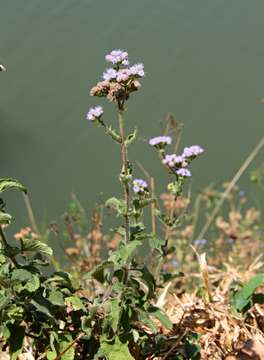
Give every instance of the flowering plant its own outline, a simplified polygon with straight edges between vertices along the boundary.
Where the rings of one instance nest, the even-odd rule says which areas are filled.
[[[103,81],[98,82],[91,90],[91,96],[104,97],[117,106],[119,131],[113,130],[113,125],[105,123],[103,110],[101,106],[89,109],[86,117],[105,129],[106,134],[110,135],[112,139],[120,145],[122,165],[119,177],[125,196],[121,199],[113,197],[106,201],[106,206],[113,209],[119,216],[123,217],[123,224],[116,230],[122,237],[116,249],[109,253],[108,259],[101,263],[85,276],[89,279],[95,279],[105,286],[104,302],[102,306],[105,319],[103,327],[104,331],[101,336],[103,340],[99,349],[99,353],[107,358],[111,349],[106,348],[103,344],[111,339],[114,345],[124,349],[140,343],[141,334],[135,326],[136,322],[149,326],[156,332],[155,318],[162,322],[165,327],[171,329],[172,325],[166,315],[157,307],[152,304],[155,297],[155,291],[160,279],[159,270],[166,256],[169,252],[168,243],[170,232],[178,223],[177,214],[173,211],[169,217],[158,210],[157,201],[154,194],[146,180],[134,178],[134,168],[128,157],[128,148],[136,139],[137,134],[136,129],[132,134],[126,135],[125,126],[125,113],[127,109],[127,102],[130,98],[132,93],[140,89],[141,85],[140,80],[145,76],[144,67],[142,63],[129,66],[128,52],[120,50],[114,50],[106,56],[106,61],[112,63],[112,68],[107,69],[103,74]],[[157,149],[162,163],[174,178],[172,182],[168,184],[168,190],[173,196],[175,202],[181,194],[185,180],[192,175],[187,166],[204,150],[198,145],[186,147],[181,155],[171,154],[166,154],[166,147],[172,144],[172,137],[163,135],[149,139],[149,145]],[[154,207],[154,213],[168,230],[164,238],[159,238],[156,233],[148,231],[143,221],[144,209],[149,206]],[[148,241],[149,251],[160,262],[154,274],[151,270],[149,263],[140,261],[136,255],[138,250]],[[113,307],[115,311],[115,317],[113,313]]]
[[[98,263],[97,258],[92,262],[94,266],[81,277],[82,284],[70,274],[62,271],[56,271],[48,275],[40,269],[49,264],[46,257],[52,259],[52,249],[44,243],[39,235],[28,227],[16,234],[15,238],[19,245],[10,245],[4,232],[4,227],[11,223],[12,217],[6,211],[4,200],[0,200],[0,338],[8,349],[12,360],[16,360],[21,353],[34,354],[35,359],[60,360],[88,359],[125,360],[147,358],[149,354],[160,353],[165,341],[159,333],[159,324],[170,331],[174,327],[168,317],[156,303],[156,288],[162,286],[160,271],[164,260],[170,251],[168,244],[170,233],[177,225],[179,221],[174,205],[169,215],[159,210],[152,184],[145,179],[134,177],[134,168],[128,157],[128,148],[137,138],[137,129],[126,135],[125,113],[131,94],[139,90],[145,73],[143,63],[137,63],[130,66],[127,51],[114,50],[105,56],[105,60],[113,66],[103,73],[103,80],[91,89],[91,96],[104,97],[115,105],[118,117],[118,129],[105,121],[103,108],[98,105],[89,109],[86,116],[88,121],[101,127],[110,138],[120,146],[121,160],[121,168],[119,178],[123,191],[123,198],[112,197],[106,201],[105,206],[113,210],[124,221],[116,230],[120,240],[117,246],[109,252],[107,259]],[[149,140],[149,145],[157,149],[162,164],[168,171],[173,180],[167,186],[174,203],[182,193],[184,183],[191,174],[188,166],[204,150],[198,146],[186,147],[181,155],[166,154],[166,147],[172,145],[172,137],[162,135]],[[154,217],[159,219],[166,231],[165,236],[158,236],[154,226],[150,231],[144,223],[144,211],[149,206]],[[23,185],[12,179],[0,179],[0,193],[13,188],[27,192]],[[139,251],[147,243],[152,260],[158,261],[155,271],[151,268],[152,262],[148,262],[149,257],[142,261],[137,255]],[[191,337],[186,332],[186,342]]]

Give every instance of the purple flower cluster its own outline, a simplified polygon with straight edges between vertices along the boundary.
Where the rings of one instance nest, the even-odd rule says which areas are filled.
[[[145,75],[144,68],[144,64],[140,63],[136,64],[130,67],[129,72],[130,70],[131,75],[135,76],[142,77]]]
[[[103,79],[109,81],[114,80],[112,79],[116,79],[117,75],[117,71],[116,70],[112,68],[108,68],[103,74]]]
[[[191,172],[187,169],[185,168],[180,168],[176,170],[176,172],[179,176],[184,177],[189,177],[191,176]]]
[[[149,144],[152,146],[159,147],[163,147],[167,145],[170,145],[172,141],[171,137],[169,136],[160,136],[152,138],[149,140]]]
[[[162,161],[164,165],[167,165],[171,169],[178,175],[182,177],[191,177],[191,172],[187,167],[189,164],[195,157],[204,152],[204,150],[198,145],[194,145],[189,147],[185,147],[183,152],[181,155],[171,154],[166,154]],[[159,136],[161,137],[156,137],[149,140],[149,144],[156,147],[161,148],[168,144],[171,144],[171,138],[166,136]]]
[[[117,70],[113,68],[108,68],[103,74],[103,79],[107,81],[111,81],[115,80],[120,83],[120,82],[124,82],[130,79],[144,76],[144,65],[142,64],[139,64],[135,65],[130,68],[126,68],[118,70]]]
[[[175,167],[173,166],[181,164],[181,167],[186,159],[181,155],[171,154],[167,154],[163,160],[162,159],[163,164],[168,165],[170,167]]]
[[[111,63],[114,65],[123,65],[127,66],[129,64],[128,57],[128,53],[119,49],[115,50],[113,50],[108,54],[105,57],[106,61]]]
[[[90,92],[91,96],[105,97],[111,102],[122,100],[129,100],[130,93],[140,90],[141,85],[139,80],[145,75],[144,69],[144,65],[141,63],[134,64],[133,66],[129,67],[128,54],[127,52],[119,49],[112,51],[105,56],[106,61],[112,64],[112,67],[105,70],[102,76],[103,80],[98,82],[95,86],[93,86]]]
[[[125,68],[126,69],[120,69],[117,73],[117,74],[116,78],[117,82],[124,82],[128,80],[131,74],[129,69]]]
[[[134,193],[138,194],[143,193],[148,189],[148,186],[147,182],[141,179],[134,179],[133,184],[133,189]]]
[[[186,147],[185,147],[182,155],[184,156],[182,157],[189,158],[193,158],[204,152],[204,149],[202,148],[198,145],[192,145],[194,146]]]
[[[86,118],[91,121],[93,121],[100,118],[103,114],[103,108],[101,106],[97,106],[93,108],[90,108],[86,115]]]

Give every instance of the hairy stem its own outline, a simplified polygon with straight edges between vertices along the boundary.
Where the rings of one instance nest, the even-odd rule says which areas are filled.
[[[124,192],[125,206],[126,210],[124,215],[125,235],[125,241],[128,242],[129,240],[129,214],[128,216],[129,208],[129,188],[127,178],[129,174],[128,169],[128,165],[127,148],[125,143],[125,139],[124,118],[124,111],[123,107],[119,106],[118,113],[119,126],[121,141],[121,147],[122,169],[122,175],[125,177],[120,181],[122,181]]]

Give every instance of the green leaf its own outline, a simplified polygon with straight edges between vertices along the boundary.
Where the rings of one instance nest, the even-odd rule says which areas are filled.
[[[105,337],[101,337],[100,342],[100,350],[99,348],[100,353],[104,355],[106,358],[106,360],[134,360],[134,359],[130,353],[128,348],[128,344],[126,343],[122,343],[117,336],[114,341],[115,342],[109,342]]]
[[[172,330],[173,326],[172,322],[170,320],[166,314],[163,311],[156,307],[152,306],[148,309],[149,314],[159,320],[164,327],[170,330]]]
[[[151,248],[156,250],[159,254],[163,255],[163,249],[166,243],[165,239],[160,238],[155,236],[150,236],[149,239],[149,244]]]
[[[137,128],[135,128],[133,132],[134,133],[129,134],[126,139],[125,141],[125,145],[127,146],[133,143],[135,140],[137,136]]]
[[[106,315],[105,320],[105,324],[110,324],[110,325],[115,333],[116,333],[118,328],[121,312],[120,300],[116,298],[115,299],[111,299],[104,304],[104,307]]]
[[[64,335],[60,335],[59,338],[59,354],[66,350],[67,347],[71,344],[72,340],[73,340],[71,335],[70,334],[66,334]],[[75,354],[75,349],[72,345],[60,358],[60,360],[74,360]]]
[[[65,298],[65,303],[66,305],[71,307],[74,311],[76,311],[84,309],[84,305],[80,299],[79,297],[75,296],[72,296]]]
[[[21,241],[22,249],[21,249],[22,251],[37,252],[47,255],[52,256],[53,254],[53,250],[46,244],[38,240],[26,239],[22,239]]]
[[[104,283],[105,281],[105,272],[106,270],[114,267],[114,265],[113,261],[103,261],[102,263],[97,266],[92,270],[84,275],[84,279],[89,279],[93,278],[100,282],[100,283]]]
[[[201,358],[200,350],[201,351],[200,345],[198,343],[199,337],[197,333],[192,332],[188,334],[185,340],[184,347],[184,353],[187,359],[198,360]]]
[[[17,325],[18,324],[9,324],[7,325],[9,332],[8,330],[9,336],[7,340],[9,345],[9,351],[11,356],[11,360],[16,360],[18,356],[22,352],[23,348],[23,344],[25,335],[25,327]]]
[[[0,180],[0,193],[2,193],[4,191],[11,189],[15,189],[23,191],[25,193],[27,193],[27,191],[25,187],[20,183],[16,180],[11,178],[3,178],[1,179]]]
[[[51,317],[52,317],[52,315],[49,308],[50,306],[50,304],[48,300],[42,297],[38,296],[37,298],[31,300],[30,303],[35,307],[35,311],[39,312],[46,315],[46,316]]]
[[[38,275],[24,269],[15,269],[12,273],[11,280],[13,283],[13,287],[15,291],[19,293],[25,290],[29,292],[34,292],[38,289],[40,285],[40,281]]]
[[[51,290],[50,294],[49,295],[48,299],[53,305],[60,306],[64,306],[64,299],[63,295],[60,291],[56,290]]]
[[[250,281],[243,286],[241,290],[237,291],[233,297],[233,305],[237,311],[242,312],[245,307],[251,302],[251,298],[257,288],[263,283],[264,279],[263,274],[259,274],[250,279]]]
[[[123,215],[126,213],[126,207],[125,203],[123,199],[117,199],[116,197],[112,197],[106,201],[105,206],[110,208],[116,211],[117,211],[118,214]]]
[[[47,360],[52,360],[56,359],[57,355],[57,352],[55,351],[49,351],[51,350],[47,351]]]
[[[147,285],[148,287],[148,296],[149,298],[153,298],[154,297],[154,293],[156,288],[156,284],[155,280],[153,276],[146,266],[144,266],[140,271],[142,274],[142,278]]]
[[[137,308],[136,310],[138,314],[138,318],[140,322],[151,329],[153,333],[158,333],[159,330],[158,327],[154,321],[150,319],[149,314],[143,310]]]
[[[142,242],[137,240],[134,240],[130,242],[121,246],[118,250],[115,251],[111,254],[109,259],[113,261],[115,264],[115,262],[119,262],[122,264],[126,264],[128,260],[136,250],[138,247],[142,245]]]
[[[60,334],[56,340],[56,346],[53,345],[54,339],[52,339],[52,350],[47,351],[47,360],[53,360],[55,359],[67,349],[72,342],[72,336],[69,334]],[[64,354],[60,356],[60,360],[74,360],[75,354],[75,350],[74,346],[71,346]]]
[[[9,214],[3,211],[0,211],[0,224],[10,224],[12,219],[12,216]]]

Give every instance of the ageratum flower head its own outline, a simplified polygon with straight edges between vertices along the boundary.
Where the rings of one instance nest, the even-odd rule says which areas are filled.
[[[147,182],[141,179],[134,179],[133,182],[133,189],[134,193],[139,194],[141,194],[148,190],[148,186]]]
[[[129,68],[131,75],[132,75],[136,77],[143,77],[145,74],[144,69],[144,65],[143,63],[139,63],[137,64],[136,64],[130,67],[130,70]]]
[[[181,176],[182,177],[189,177],[191,176],[191,172],[187,169],[185,168],[181,168],[177,170],[176,171],[177,175]]]
[[[116,78],[117,82],[124,82],[128,80],[131,74],[129,69],[120,69],[117,73],[117,74]]]
[[[103,108],[101,106],[97,106],[93,108],[90,108],[86,115],[86,118],[91,121],[93,121],[100,118],[103,114]]]
[[[182,155],[186,158],[193,158],[204,152],[204,149],[202,148],[198,145],[192,145],[194,146],[186,147],[185,147]]]
[[[115,69],[111,68],[107,69],[106,70],[103,74],[103,79],[107,81],[112,81],[110,80],[116,79],[117,75],[117,71]]]
[[[112,63],[113,67],[106,69],[103,75],[103,81],[98,82],[95,86],[93,86],[90,92],[91,96],[105,97],[111,102],[125,101],[129,99],[131,93],[139,90],[141,86],[139,79],[144,76],[144,65],[140,63],[134,65],[129,68],[128,53],[125,51],[118,49],[119,50],[114,50],[105,56],[106,61]]]
[[[163,164],[168,165],[170,167],[174,167],[176,166],[181,167],[185,165],[185,158],[181,155],[171,154],[167,154],[163,160],[162,159]]]
[[[172,140],[170,136],[158,136],[160,137],[155,137],[150,139],[149,142],[150,145],[153,146],[160,148],[162,148],[166,146],[171,144]]]
[[[119,49],[111,51],[109,54],[108,53],[105,57],[106,61],[111,63],[114,65],[125,65],[125,66],[129,64],[128,57],[128,53]]]

